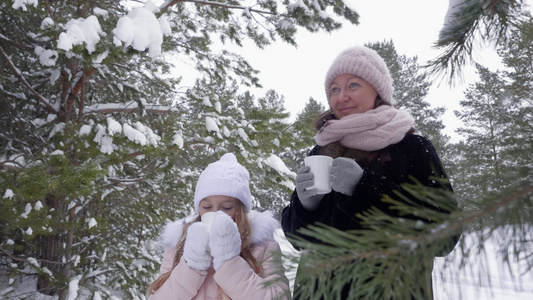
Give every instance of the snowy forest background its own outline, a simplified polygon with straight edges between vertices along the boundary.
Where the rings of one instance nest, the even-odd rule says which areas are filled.
[[[309,99],[304,109],[291,118],[283,103],[287,100],[273,88],[261,96],[250,92],[261,85],[259,72],[236,52],[229,52],[223,45],[240,45],[245,40],[252,40],[259,49],[283,42],[295,45],[296,30],[334,31],[344,22],[358,24],[359,14],[342,1],[190,1],[166,1],[158,6],[149,1],[80,0],[74,1],[0,0],[0,221],[0,299],[146,299],[146,287],[158,273],[162,252],[156,241],[164,223],[193,213],[192,200],[195,180],[207,164],[232,151],[250,172],[254,209],[273,211],[278,217],[294,186],[294,173],[313,144],[313,119],[326,108],[315,99]],[[460,226],[464,235],[452,255],[437,262],[435,281],[440,299],[456,299],[461,296],[461,284],[489,290],[495,285],[487,261],[497,260],[510,290],[532,292],[530,286],[533,270],[532,212],[533,179],[533,19],[521,1],[458,0],[436,45],[443,53],[427,66],[420,65],[416,57],[407,57],[396,51],[393,41],[367,43],[385,58],[394,78],[396,107],[412,112],[420,134],[428,136],[436,147],[451,178],[462,212],[453,215],[448,228],[440,228],[437,234],[454,234]],[[466,89],[460,110],[455,112],[465,125],[458,130],[462,140],[453,144],[443,130],[442,115],[446,107],[432,108],[425,98],[436,74],[454,81],[479,42],[494,42],[506,69],[491,72],[480,60],[476,66],[480,80]],[[416,258],[416,251],[399,245],[390,245],[404,256]],[[193,66],[195,74],[180,73],[172,62]],[[197,78],[193,87],[182,87],[181,80],[191,75]]]

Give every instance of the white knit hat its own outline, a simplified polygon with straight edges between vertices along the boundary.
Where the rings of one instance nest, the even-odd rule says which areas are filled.
[[[393,86],[393,81],[391,77],[390,72],[384,60],[373,50],[369,48],[361,46],[356,46],[344,50],[335,59],[327,72],[325,80],[325,89],[328,102],[331,95],[331,84],[336,77],[343,74],[353,74],[358,76],[370,83],[384,102],[390,105],[392,104]]]
[[[199,213],[199,202],[206,197],[216,195],[230,196],[238,199],[247,207],[248,211],[251,209],[251,195],[249,187],[249,173],[243,166],[238,163],[236,156],[232,153],[227,153],[222,156],[219,161],[209,164],[206,168],[200,175],[195,189],[194,202],[196,212]]]

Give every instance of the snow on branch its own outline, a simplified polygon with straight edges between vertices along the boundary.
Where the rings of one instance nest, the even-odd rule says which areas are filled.
[[[127,103],[114,103],[98,104],[90,106],[85,107],[85,113],[88,114],[109,113],[114,112],[133,112],[141,110],[137,102],[131,101]],[[181,112],[174,107],[156,104],[144,104],[144,110],[148,112],[164,114],[169,113]]]

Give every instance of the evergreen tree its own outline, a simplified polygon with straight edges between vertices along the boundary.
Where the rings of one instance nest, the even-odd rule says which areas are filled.
[[[527,19],[519,25],[517,30],[512,31],[507,47],[502,47],[499,52],[505,65],[509,70],[503,72],[510,82],[507,88],[509,94],[513,95],[513,99],[508,103],[507,114],[507,118],[512,125],[511,130],[506,133],[503,139],[506,145],[505,154],[509,159],[506,165],[510,167],[514,170],[516,178],[521,178],[520,182],[532,182],[533,168],[531,157],[531,149],[533,149],[533,95],[533,17],[529,14]],[[532,207],[530,207],[526,210],[531,217],[533,214]]]
[[[473,60],[476,45],[505,43],[507,37],[510,29],[514,28],[527,13],[527,5],[523,0],[513,1],[507,1],[499,0],[493,1],[471,0],[461,0],[459,1],[451,1],[441,30],[438,39],[435,43],[435,48],[442,50],[442,54],[428,63],[432,73],[437,74],[447,75],[451,83],[461,77],[462,68]],[[480,64],[483,62],[475,62]]]
[[[462,110],[456,112],[457,117],[462,120],[466,127],[458,129],[458,133],[464,136],[467,147],[462,147],[462,163],[466,163],[469,170],[457,185],[458,193],[463,200],[470,199],[469,203],[473,203],[472,199],[482,200],[490,194],[501,194],[503,186],[502,151],[506,146],[503,139],[512,125],[505,115],[511,101],[506,90],[506,84],[500,72],[491,72],[478,64],[478,72],[481,81],[471,86],[465,93],[466,99],[460,102]],[[484,204],[476,205],[479,210]],[[467,189],[462,189],[463,185]],[[473,188],[469,192],[468,188]]]
[[[455,158],[451,173],[457,196],[466,214],[464,225],[465,231],[470,237],[469,244],[461,243],[456,252],[462,255],[460,267],[445,271],[447,275],[466,276],[472,272],[473,266],[479,266],[490,255],[489,250],[498,252],[498,263],[507,266],[508,274],[517,282],[516,289],[523,275],[531,274],[531,261],[526,257],[531,257],[528,235],[531,229],[531,213],[533,189],[530,178],[532,174],[529,163],[524,160],[532,151],[529,134],[520,126],[522,119],[515,118],[531,108],[530,102],[514,94],[515,89],[511,77],[505,75],[514,73],[512,66],[509,72],[493,71],[477,65],[480,81],[470,86],[465,93],[466,100],[461,101],[462,109],[455,114],[466,124],[457,131],[466,139],[450,148]],[[477,287],[485,286],[492,281],[487,274],[498,271],[484,264],[484,273],[479,273],[474,282]],[[497,240],[496,249],[491,249],[484,243],[491,238]],[[502,53],[506,53],[510,46],[502,45]],[[527,272],[522,271],[520,265],[526,265]]]
[[[266,209],[278,214],[284,206],[286,195],[293,187],[294,173],[286,167],[279,154],[287,148],[293,136],[288,132],[288,121],[289,113],[285,110],[284,101],[284,97],[279,95],[274,90],[268,90],[265,96],[256,100],[248,94],[243,95],[247,96],[247,100],[240,103],[246,116],[247,123],[247,127],[250,128],[249,135],[253,142],[253,148],[248,149],[249,153],[247,157],[248,164],[247,167],[252,177],[253,187],[255,199],[255,206],[260,210]]]
[[[340,27],[343,19],[357,25],[359,15],[340,2],[301,2],[297,5],[265,0],[252,7],[246,7],[237,1],[227,4],[211,2],[194,3],[166,1],[158,8],[150,1],[98,1],[22,1],[0,0],[0,59],[2,67],[0,89],[0,187],[0,237],[1,277],[9,277],[2,296],[17,295],[17,284],[36,286],[33,291],[63,299],[70,298],[112,298],[115,293],[131,299],[144,299],[146,287],[158,271],[162,251],[154,244],[164,222],[189,214],[196,176],[218,154],[233,150],[247,166],[264,163],[272,152],[273,145],[256,152],[257,144],[266,145],[265,115],[252,124],[238,101],[237,87],[259,86],[256,70],[237,54],[212,48],[215,40],[240,45],[245,38],[251,38],[259,48],[279,39],[294,45],[297,29],[332,31]],[[186,71],[174,69],[172,61],[194,66],[198,79],[193,87],[186,90],[180,84],[182,76],[193,76]],[[288,174],[270,175],[273,184],[281,190]],[[283,108],[268,108],[283,118]],[[322,13],[331,8],[334,14]]]
[[[467,179],[458,184],[461,191],[460,195],[466,199],[477,199],[481,206],[487,206],[486,200],[499,199],[507,193],[513,192],[526,186],[532,174],[531,170],[530,155],[532,148],[530,126],[528,120],[531,110],[531,95],[526,92],[531,84],[531,78],[526,75],[531,73],[531,59],[528,55],[532,49],[531,17],[513,32],[508,42],[502,44],[499,52],[507,71],[498,71],[492,72],[481,66],[477,66],[480,81],[469,88],[465,94],[467,100],[461,101],[462,110],[455,113],[467,126],[458,130],[466,139],[464,145],[460,145],[458,156],[461,161],[457,163],[465,172],[459,178]],[[523,218],[513,219],[512,223],[520,223],[522,219],[527,219],[531,214],[531,205],[524,205],[516,215]]]
[[[304,164],[304,159],[315,144],[314,137],[316,134],[315,121],[326,109],[323,105],[311,97],[304,107],[296,116],[295,120],[291,125],[292,138],[290,151],[286,151],[281,155],[285,160],[288,167],[295,172],[300,167]]]
[[[507,5],[515,5],[512,10],[503,11],[498,17],[510,17],[504,20],[514,24],[507,38],[502,39],[489,35],[482,35],[483,39],[498,42],[498,51],[506,68],[506,71],[491,71],[480,65],[476,65],[480,81],[470,86],[465,93],[465,100],[461,101],[462,109],[455,114],[464,121],[465,126],[458,130],[466,139],[450,149],[454,159],[451,174],[458,197],[467,215],[465,227],[472,238],[469,247],[461,243],[460,251],[462,255],[460,268],[448,272],[456,276],[471,273],[472,265],[483,265],[484,274],[479,273],[474,284],[478,286],[492,285],[490,277],[486,276],[491,270],[484,262],[490,254],[484,242],[492,238],[497,240],[496,249],[489,249],[498,253],[498,263],[505,265],[513,281],[517,283],[516,288],[520,285],[521,277],[531,273],[531,249],[528,234],[531,230],[533,190],[530,152],[532,152],[530,117],[532,104],[529,89],[531,82],[531,55],[533,37],[531,29],[532,17],[526,13],[524,21],[516,22],[517,10],[523,2],[505,3],[501,1],[486,9],[500,9]],[[491,22],[487,28],[501,26],[496,22]],[[459,10],[457,16],[468,12]],[[456,71],[453,67],[449,70],[452,75]]]

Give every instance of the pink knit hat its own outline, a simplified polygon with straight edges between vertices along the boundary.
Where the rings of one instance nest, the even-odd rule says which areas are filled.
[[[326,75],[325,82],[325,89],[328,102],[331,95],[330,85],[336,77],[343,74],[353,74],[358,76],[370,83],[384,102],[390,105],[392,104],[393,86],[393,81],[391,77],[390,72],[384,60],[373,50],[369,48],[361,46],[357,46],[346,49],[340,53],[333,62]]]
[[[199,213],[199,202],[206,197],[216,195],[230,196],[238,199],[247,207],[248,211],[251,209],[251,195],[249,187],[249,173],[243,166],[238,163],[237,159],[233,153],[227,153],[222,156],[219,161],[209,164],[206,168],[200,175],[195,189],[194,204],[196,212]]]

